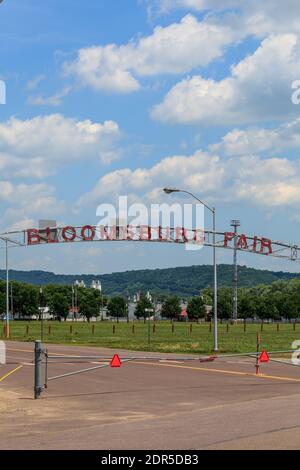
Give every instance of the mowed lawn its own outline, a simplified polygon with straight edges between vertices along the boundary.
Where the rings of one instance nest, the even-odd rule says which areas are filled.
[[[185,323],[174,323],[163,321],[151,323],[150,328],[150,346],[148,340],[148,322],[138,321],[127,323],[128,322],[106,322],[88,323],[76,322],[44,322],[44,343],[60,343],[76,345],[89,345],[107,347],[114,349],[122,348],[131,350],[185,353],[210,353],[213,348],[213,328],[209,324]],[[256,350],[256,342],[257,332],[259,332],[262,340],[261,347],[271,351],[291,349],[293,341],[300,339],[300,324],[251,324],[246,324],[246,330],[243,324],[224,324],[219,324],[219,351],[225,353],[231,353],[252,352]],[[41,325],[38,321],[24,322],[11,322],[10,339],[24,341],[33,341],[41,338]],[[4,340],[4,324],[0,325],[0,337]]]

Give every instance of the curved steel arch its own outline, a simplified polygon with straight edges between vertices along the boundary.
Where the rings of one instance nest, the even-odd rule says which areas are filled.
[[[235,234],[229,231],[219,232],[214,232],[210,230],[193,229],[189,229],[182,227],[162,227],[140,226],[101,226],[95,225],[73,226],[49,227],[41,229],[27,229],[7,232],[0,234],[0,240],[8,243],[10,247],[15,246],[28,246],[77,243],[81,242],[92,243],[108,241],[124,241],[156,243],[170,243],[185,244],[213,247],[239,251],[295,261],[299,261],[300,248],[298,245],[275,241],[265,237],[253,236],[249,236],[242,233],[237,234],[237,242],[235,247]],[[216,234],[216,242],[213,244],[213,235]]]

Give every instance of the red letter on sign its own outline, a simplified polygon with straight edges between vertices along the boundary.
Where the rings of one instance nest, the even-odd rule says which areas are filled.
[[[89,225],[87,225],[83,227],[81,231],[81,235],[84,241],[93,241],[95,237],[95,228]],[[88,235],[86,235],[87,230],[89,232],[91,233]]]
[[[38,244],[40,243],[40,239],[39,230],[35,229],[28,229],[27,232],[27,244],[30,245]]]
[[[225,232],[224,245],[224,247],[228,247],[228,243],[234,238],[234,233],[230,232]]]
[[[76,231],[74,227],[69,226],[64,228],[63,227],[62,233],[62,237],[65,242],[72,242],[75,240],[76,236]]]
[[[243,233],[239,238],[237,245],[238,248],[243,249],[248,249],[248,245],[246,236]]]
[[[273,250],[272,249],[272,241],[270,239],[262,238],[261,241],[261,245],[260,252],[263,253],[265,248],[269,249],[268,250],[268,253],[265,254],[272,254]]]

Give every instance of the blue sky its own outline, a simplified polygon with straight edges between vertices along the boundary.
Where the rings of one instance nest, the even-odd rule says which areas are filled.
[[[147,204],[170,201],[160,190],[165,185],[179,186],[195,193],[217,209],[219,231],[227,230],[231,218],[241,218],[243,232],[300,244],[299,226],[300,178],[300,107],[291,103],[292,82],[300,79],[300,4],[295,0],[287,0],[284,12],[280,1],[206,0],[91,0],[84,2],[77,0],[5,0],[0,6],[0,77],[7,85],[7,103],[0,106],[0,183],[1,231],[36,226],[39,218],[55,219],[64,224],[97,223],[96,206],[104,202],[115,203],[117,196],[128,195],[130,200]],[[13,268],[51,270],[62,273],[102,273],[132,269],[211,263],[211,252],[207,247],[197,254],[177,247],[123,243],[113,245],[103,244],[33,248],[13,251],[11,260]],[[239,256],[241,263],[262,268],[299,271],[298,265],[244,254]],[[231,262],[231,254],[218,251],[219,262]],[[207,213],[206,227],[211,223]]]

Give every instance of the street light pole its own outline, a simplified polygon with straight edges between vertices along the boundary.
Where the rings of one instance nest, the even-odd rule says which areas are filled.
[[[213,301],[214,309],[214,351],[218,351],[218,324],[217,303],[217,273],[216,252],[216,211],[214,207],[212,212],[213,216],[213,258],[214,280],[214,303]]]
[[[10,331],[9,312],[9,278],[8,259],[8,239],[5,240],[6,246],[6,338],[8,339],[10,336]]]
[[[179,189],[169,188],[164,188],[163,190],[166,194],[170,194],[176,192],[181,192],[187,194],[195,199],[212,213],[213,221],[213,287],[214,292],[213,297],[214,323],[214,351],[217,352],[218,350],[218,324],[217,301],[217,273],[216,250],[216,209],[209,206],[192,193],[188,191]]]

